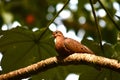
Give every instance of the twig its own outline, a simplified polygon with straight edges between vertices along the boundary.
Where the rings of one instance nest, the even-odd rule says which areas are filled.
[[[92,0],[89,0],[91,5],[93,14],[95,21],[98,34],[100,46],[104,56],[104,50],[102,44],[102,37],[99,25],[98,24],[98,19],[97,19],[95,11],[93,5]]]
[[[52,22],[53,23],[56,18],[63,10],[68,4],[70,1],[71,0],[67,0],[65,4],[64,5],[53,18],[47,25],[48,28]]]
[[[51,24],[52,24],[59,14],[60,14],[70,1],[71,0],[67,0],[63,7],[59,10],[61,11],[58,11],[56,15],[53,17],[47,25],[44,31],[40,36],[38,39],[39,40],[43,34],[47,31],[50,25]]]
[[[12,71],[8,73],[0,75],[0,80],[16,80],[24,78],[29,77],[32,75],[34,75],[38,73],[38,72],[42,72],[51,68],[61,65],[63,66],[73,64],[96,64],[100,66],[101,67],[105,67],[106,69],[106,67],[110,69],[114,70],[120,73],[120,62],[119,64],[118,60],[105,58],[105,57],[98,56],[90,54],[85,54],[87,53],[81,54],[83,53],[79,54],[75,53],[76,54],[73,54],[69,56],[64,58],[59,56],[56,57],[52,57],[41,61],[37,63],[31,65],[24,68],[19,69],[14,71]]]

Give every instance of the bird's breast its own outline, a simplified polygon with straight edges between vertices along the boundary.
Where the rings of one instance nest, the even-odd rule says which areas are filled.
[[[55,44],[55,46],[57,50],[61,50],[63,48],[64,44],[64,42],[62,40],[56,39]]]
[[[66,51],[64,44],[64,38],[57,37],[55,42],[55,46],[56,50],[59,54],[60,55],[66,55],[67,52]]]

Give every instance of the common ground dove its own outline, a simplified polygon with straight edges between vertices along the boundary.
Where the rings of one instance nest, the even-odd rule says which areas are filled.
[[[55,43],[56,52],[57,51],[59,55],[64,56],[65,56],[75,53],[83,53],[94,54],[91,50],[84,45],[77,41],[73,39],[65,37],[64,36],[62,33],[63,32],[58,31],[54,31],[56,32],[53,32],[53,35],[56,40]]]

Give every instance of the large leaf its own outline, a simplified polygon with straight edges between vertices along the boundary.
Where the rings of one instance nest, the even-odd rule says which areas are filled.
[[[37,79],[41,80],[43,79],[48,80],[64,80],[66,76],[70,73],[66,68],[66,66],[64,67],[58,66],[60,67],[57,67],[50,69],[46,71],[33,76],[32,77],[31,79],[34,80],[39,80]]]
[[[54,49],[53,43],[53,39],[51,37],[51,33],[48,29],[45,33],[45,29],[42,29],[36,32],[34,32],[24,29],[20,27],[18,27],[16,28],[11,30],[5,31],[1,31],[0,36],[1,34],[0,43],[1,41],[0,46],[0,50],[3,54],[3,56],[1,64],[3,71],[2,71],[3,73],[7,72],[23,67],[27,66],[31,64],[39,61],[43,59],[47,58],[51,56],[56,55],[55,53],[56,53]],[[44,35],[43,33],[44,32]]]

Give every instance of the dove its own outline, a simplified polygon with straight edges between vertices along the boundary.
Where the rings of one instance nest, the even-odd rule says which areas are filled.
[[[61,31],[55,31],[54,33],[53,31],[53,36],[55,39],[55,46],[57,53],[58,51],[59,56],[61,56],[65,57],[75,53],[86,53],[95,55],[93,51],[92,51],[87,47],[79,42],[73,39],[65,37],[64,36]],[[96,65],[93,66],[99,71],[101,71],[101,67],[100,67]]]
[[[71,38],[64,37],[63,33],[62,32],[57,30],[58,31],[54,31],[53,34],[54,39],[55,37],[55,45],[56,51],[57,51],[59,55],[64,56],[65,56],[75,53],[83,53],[94,54],[93,51],[92,51],[87,47],[79,42]]]

